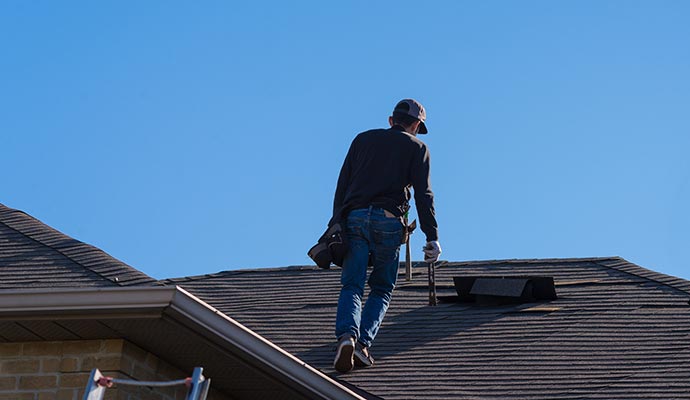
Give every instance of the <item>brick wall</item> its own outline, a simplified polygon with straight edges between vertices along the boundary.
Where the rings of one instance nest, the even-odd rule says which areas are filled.
[[[0,343],[0,400],[81,400],[91,370],[96,367],[105,375],[115,378],[159,381],[164,380],[182,379],[191,375],[191,371],[182,372],[172,367],[154,355],[122,339],[103,340],[46,342]],[[183,400],[187,390],[185,386],[161,388],[152,388],[133,386],[118,385],[105,391],[105,400]],[[209,398],[222,399],[217,393],[212,393]]]

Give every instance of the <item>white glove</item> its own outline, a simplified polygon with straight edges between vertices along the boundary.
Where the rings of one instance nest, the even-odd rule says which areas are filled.
[[[430,241],[423,247],[423,251],[425,256],[424,260],[428,263],[436,262],[441,254],[441,247],[439,241]]]

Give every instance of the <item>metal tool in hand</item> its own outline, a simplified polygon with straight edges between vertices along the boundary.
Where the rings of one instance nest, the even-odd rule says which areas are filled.
[[[416,228],[416,219],[411,223],[407,226],[407,214],[403,220],[404,229],[406,230],[406,254],[405,261],[406,281],[411,281],[412,278],[411,263],[410,236]]]
[[[428,272],[429,294],[429,306],[436,306],[437,304],[436,290],[435,279],[435,262],[428,262]]]

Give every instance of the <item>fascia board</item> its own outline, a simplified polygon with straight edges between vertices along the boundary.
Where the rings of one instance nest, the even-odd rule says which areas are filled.
[[[0,291],[0,319],[57,319],[70,318],[94,319],[151,317],[162,314],[163,310],[170,305],[176,290],[172,287],[120,288],[91,288],[67,289],[63,288],[7,290]]]

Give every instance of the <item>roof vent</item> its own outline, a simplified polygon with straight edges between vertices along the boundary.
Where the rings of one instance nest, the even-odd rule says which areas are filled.
[[[483,305],[496,305],[505,304],[526,303],[544,300],[553,300],[557,299],[553,277],[533,276],[475,276],[473,277],[454,277],[453,279],[458,296],[448,296],[442,300],[461,302],[473,302]]]

